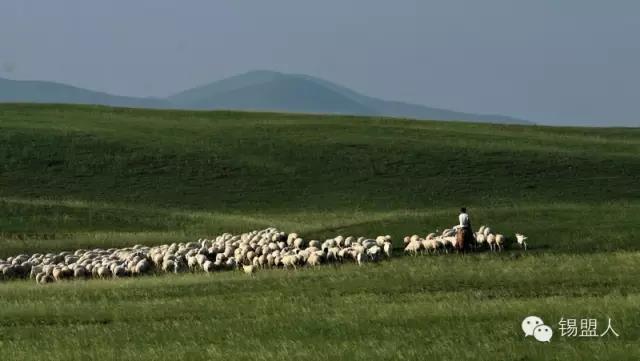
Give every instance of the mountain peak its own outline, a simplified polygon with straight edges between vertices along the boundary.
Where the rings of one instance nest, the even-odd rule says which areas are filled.
[[[499,115],[488,115],[465,113],[394,101],[389,101],[366,96],[343,86],[320,78],[302,74],[290,74],[268,70],[254,70],[184,91],[168,98],[176,107],[188,109],[223,109],[329,113],[398,117],[420,119],[472,121],[503,123],[529,123],[518,119]]]

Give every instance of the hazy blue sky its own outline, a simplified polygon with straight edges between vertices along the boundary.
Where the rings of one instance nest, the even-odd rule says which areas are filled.
[[[1,0],[0,5],[0,78],[52,80],[122,95],[164,96],[173,92],[253,69],[266,69],[315,75],[337,82],[369,95],[462,111],[514,115],[541,122],[554,121],[640,125],[640,1],[636,0],[330,0],[189,0]]]

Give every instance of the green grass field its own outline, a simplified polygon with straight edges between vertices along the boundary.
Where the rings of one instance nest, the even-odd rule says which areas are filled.
[[[391,359],[478,360],[639,360],[640,348],[640,129],[562,128],[411,121],[370,118],[259,113],[158,111],[58,105],[0,105],[0,258],[23,253],[142,244],[151,245],[274,226],[312,239],[341,234],[368,235],[391,234],[399,246],[403,235],[428,232],[454,224],[459,206],[468,206],[474,225],[488,224],[507,236],[519,231],[528,235],[531,249],[526,254],[514,248],[499,255],[487,254],[398,257],[382,264],[327,266],[320,269],[260,271],[254,278],[235,272],[154,276],[128,280],[67,282],[41,286],[32,281],[0,282],[0,360],[281,360]],[[602,332],[610,317],[620,337],[588,338],[560,337],[559,318],[597,318]],[[548,345],[523,336],[519,323],[531,313],[540,316],[557,332]]]

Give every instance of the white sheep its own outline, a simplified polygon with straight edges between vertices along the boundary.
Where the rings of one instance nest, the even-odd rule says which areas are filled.
[[[411,240],[409,244],[405,247],[405,251],[406,253],[410,253],[414,255],[416,255],[421,248],[422,247],[422,243],[418,240],[417,239],[415,240]]]
[[[527,245],[526,241],[528,238],[522,234],[516,233],[516,239],[521,248],[523,247],[526,252],[527,249]]]
[[[314,267],[320,265],[322,261],[322,253],[318,254],[318,252],[312,252],[307,259],[307,261],[306,261],[308,265]]]
[[[0,274],[5,278],[12,277],[37,278],[37,282],[89,277],[104,278],[116,278],[139,275],[156,270],[175,273],[191,270],[210,273],[217,269],[238,269],[242,266],[252,266],[254,270],[259,268],[284,266],[286,268],[295,268],[302,265],[314,266],[327,262],[343,262],[350,259],[361,265],[365,262],[379,260],[383,257],[391,258],[393,246],[389,235],[378,236],[374,239],[339,235],[322,243],[316,240],[306,242],[296,233],[284,234],[273,227],[258,231],[253,231],[237,235],[224,233],[211,239],[203,238],[188,242],[177,242],[151,247],[138,244],[131,247],[87,250],[79,249],[72,252],[66,252],[28,255],[23,254],[0,261]],[[415,235],[414,241],[422,241]]]
[[[382,248],[377,245],[374,245],[366,250],[367,254],[367,255],[371,261],[375,262],[379,260],[382,252]]]
[[[293,245],[296,248],[303,248],[304,246],[304,241],[303,239],[299,237],[294,240]]]
[[[392,243],[387,241],[383,244],[383,248],[384,252],[387,257],[387,258],[391,258],[392,254]]]
[[[437,251],[438,247],[438,243],[436,239],[434,238],[427,238],[422,242],[423,246],[423,247],[427,252],[431,252],[435,253]]]
[[[98,268],[97,273],[98,277],[102,278],[106,278],[111,276],[111,271],[108,267],[104,266],[102,266]]]
[[[501,234],[496,234],[495,237],[495,242],[499,252],[504,250],[504,244],[506,240],[506,238]]]
[[[296,255],[286,255],[282,257],[281,261],[285,269],[292,267],[295,269],[297,268],[296,266],[298,259]]]
[[[496,238],[494,234],[490,233],[487,235],[486,236],[486,241],[489,246],[491,251],[495,251],[496,247]],[[486,229],[485,230],[486,232]]]
[[[486,238],[490,233],[491,235],[491,231],[490,227],[486,226],[483,231],[483,232]]]
[[[482,247],[486,241],[486,237],[485,236],[482,232],[478,231],[476,234],[476,240],[478,247]]]
[[[257,268],[253,265],[242,265],[244,273],[248,274],[252,274],[256,272]]]

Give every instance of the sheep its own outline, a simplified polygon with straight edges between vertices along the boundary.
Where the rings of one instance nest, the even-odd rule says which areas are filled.
[[[527,249],[527,242],[526,244],[527,237],[522,234],[516,233],[516,239],[521,248],[524,248],[525,252]]]
[[[31,268],[30,274],[30,278],[34,279],[38,274],[43,272],[43,267],[41,266],[35,266]]]
[[[340,250],[338,247],[331,247],[326,250],[326,258],[328,262],[335,261],[339,260],[338,259],[338,254]]]
[[[79,278],[86,278],[88,275],[88,273],[85,267],[81,266],[77,267],[75,267],[73,271],[74,272],[73,277],[78,279]]]
[[[164,255],[161,253],[160,252],[153,254],[151,258],[152,260],[152,261],[156,267],[160,267],[163,261]]]
[[[495,237],[495,241],[497,248],[498,246],[498,251],[503,251],[504,249],[504,244],[506,240],[503,234],[496,234]]]
[[[428,238],[423,241],[423,249],[424,247],[425,251],[430,252],[430,251],[434,253],[436,252],[438,248],[438,244],[435,238]]]
[[[272,227],[258,231],[253,231],[237,235],[224,233],[211,239],[204,238],[189,242],[177,242],[151,247],[139,245],[125,248],[96,249],[67,252],[28,255],[23,254],[0,261],[0,274],[5,278],[19,277],[24,278],[36,278],[36,282],[41,282],[48,275],[52,281],[74,278],[117,278],[135,276],[154,271],[160,271],[176,273],[187,271],[203,271],[207,273],[223,269],[238,269],[242,266],[250,266],[254,269],[269,267],[296,268],[300,266],[314,267],[323,263],[353,261],[360,265],[369,262],[392,258],[393,246],[390,235],[380,235],[374,238],[370,238],[339,235],[321,242],[316,240],[306,241],[296,233],[285,234]],[[447,229],[438,237],[439,232],[429,234],[423,239],[416,235],[404,238],[404,248],[406,253],[415,255],[421,251],[436,252],[443,247],[450,248],[456,245],[455,237],[446,235],[451,233],[453,229]],[[491,249],[503,249],[505,239],[498,237],[497,243],[494,237]],[[480,228],[482,232],[475,233],[478,243],[482,246],[485,229]],[[523,239],[520,245],[526,247]]]
[[[385,242],[383,246],[383,249],[385,254],[387,258],[391,258],[392,254],[392,243],[390,242]]]
[[[367,254],[367,255],[371,261],[375,262],[378,261],[382,252],[382,248],[381,248],[377,245],[375,245],[365,250]]]
[[[52,277],[54,276],[44,274],[40,274],[41,276],[38,282],[41,284],[51,283],[55,281],[56,280]]]
[[[234,254],[235,250],[235,248],[231,246],[227,246],[224,251],[223,253],[225,257],[225,258],[229,258]]]
[[[491,231],[490,226],[489,228],[488,226],[484,228],[483,232],[486,238],[490,233],[491,235]]]
[[[198,264],[197,260],[195,256],[189,256],[187,259],[187,264],[190,270],[194,270]]]
[[[362,242],[362,246],[366,249],[368,249],[374,246],[377,246],[377,242],[375,240],[371,239],[367,239]]]
[[[446,252],[447,251],[452,248],[456,248],[454,247],[458,244],[457,243],[456,237],[452,236],[441,236],[441,239]]]
[[[257,268],[253,265],[242,265],[244,273],[252,275],[251,274],[255,273]]]
[[[478,248],[482,247],[486,241],[486,237],[485,236],[482,232],[478,231],[476,234],[476,243]]]
[[[486,241],[490,248],[490,251],[495,251],[496,245],[496,238],[494,234],[488,233],[490,234],[486,235]],[[485,230],[486,231],[487,227]]]
[[[421,248],[422,247],[422,243],[420,241],[416,240],[411,240],[409,244],[405,247],[405,252],[408,253],[415,255],[417,255],[418,252]]]
[[[168,259],[164,261],[162,265],[162,270],[165,272],[172,272],[176,269],[176,265],[173,259]]]
[[[58,281],[62,279],[62,268],[58,267],[55,267],[52,273],[54,280]]]
[[[320,265],[322,261],[323,257],[323,256],[322,252],[318,253],[319,252],[312,252],[307,259],[307,261],[306,261],[308,265],[314,267]]]
[[[345,248],[350,247],[353,242],[354,244],[355,238],[353,236],[349,236],[345,238],[343,243],[344,243],[343,245]]]
[[[267,256],[263,254],[261,254],[261,255],[257,257],[259,267],[262,268],[264,268],[267,264]]]
[[[290,267],[292,267],[295,269],[297,269],[296,265],[298,261],[298,259],[296,255],[286,255],[281,259],[284,268],[286,269]]]
[[[237,267],[237,263],[235,258],[233,257],[229,257],[226,261],[225,266],[230,269]]]
[[[142,274],[147,272],[151,269],[151,265],[147,259],[142,259],[135,264],[134,270],[134,274]]]
[[[304,241],[303,239],[298,237],[293,242],[294,249],[295,248],[303,248],[304,246]]]
[[[204,272],[209,273],[213,272],[215,268],[214,262],[208,260],[203,263],[203,268]]]
[[[450,229],[445,229],[442,234],[442,236],[446,237],[450,237],[455,235],[456,234],[456,230],[452,228]]]
[[[115,278],[119,278],[127,276],[127,272],[126,268],[122,265],[121,265],[114,267],[112,271],[114,279]]]
[[[98,277],[102,278],[106,278],[111,276],[111,271],[108,267],[104,266],[102,266],[98,268],[97,273]]]
[[[320,241],[316,240],[311,240],[309,243],[309,247],[311,247],[320,248],[321,246],[321,245]]]
[[[299,236],[297,233],[290,233],[287,237],[286,243],[290,245],[293,244],[294,240],[300,237]]]

